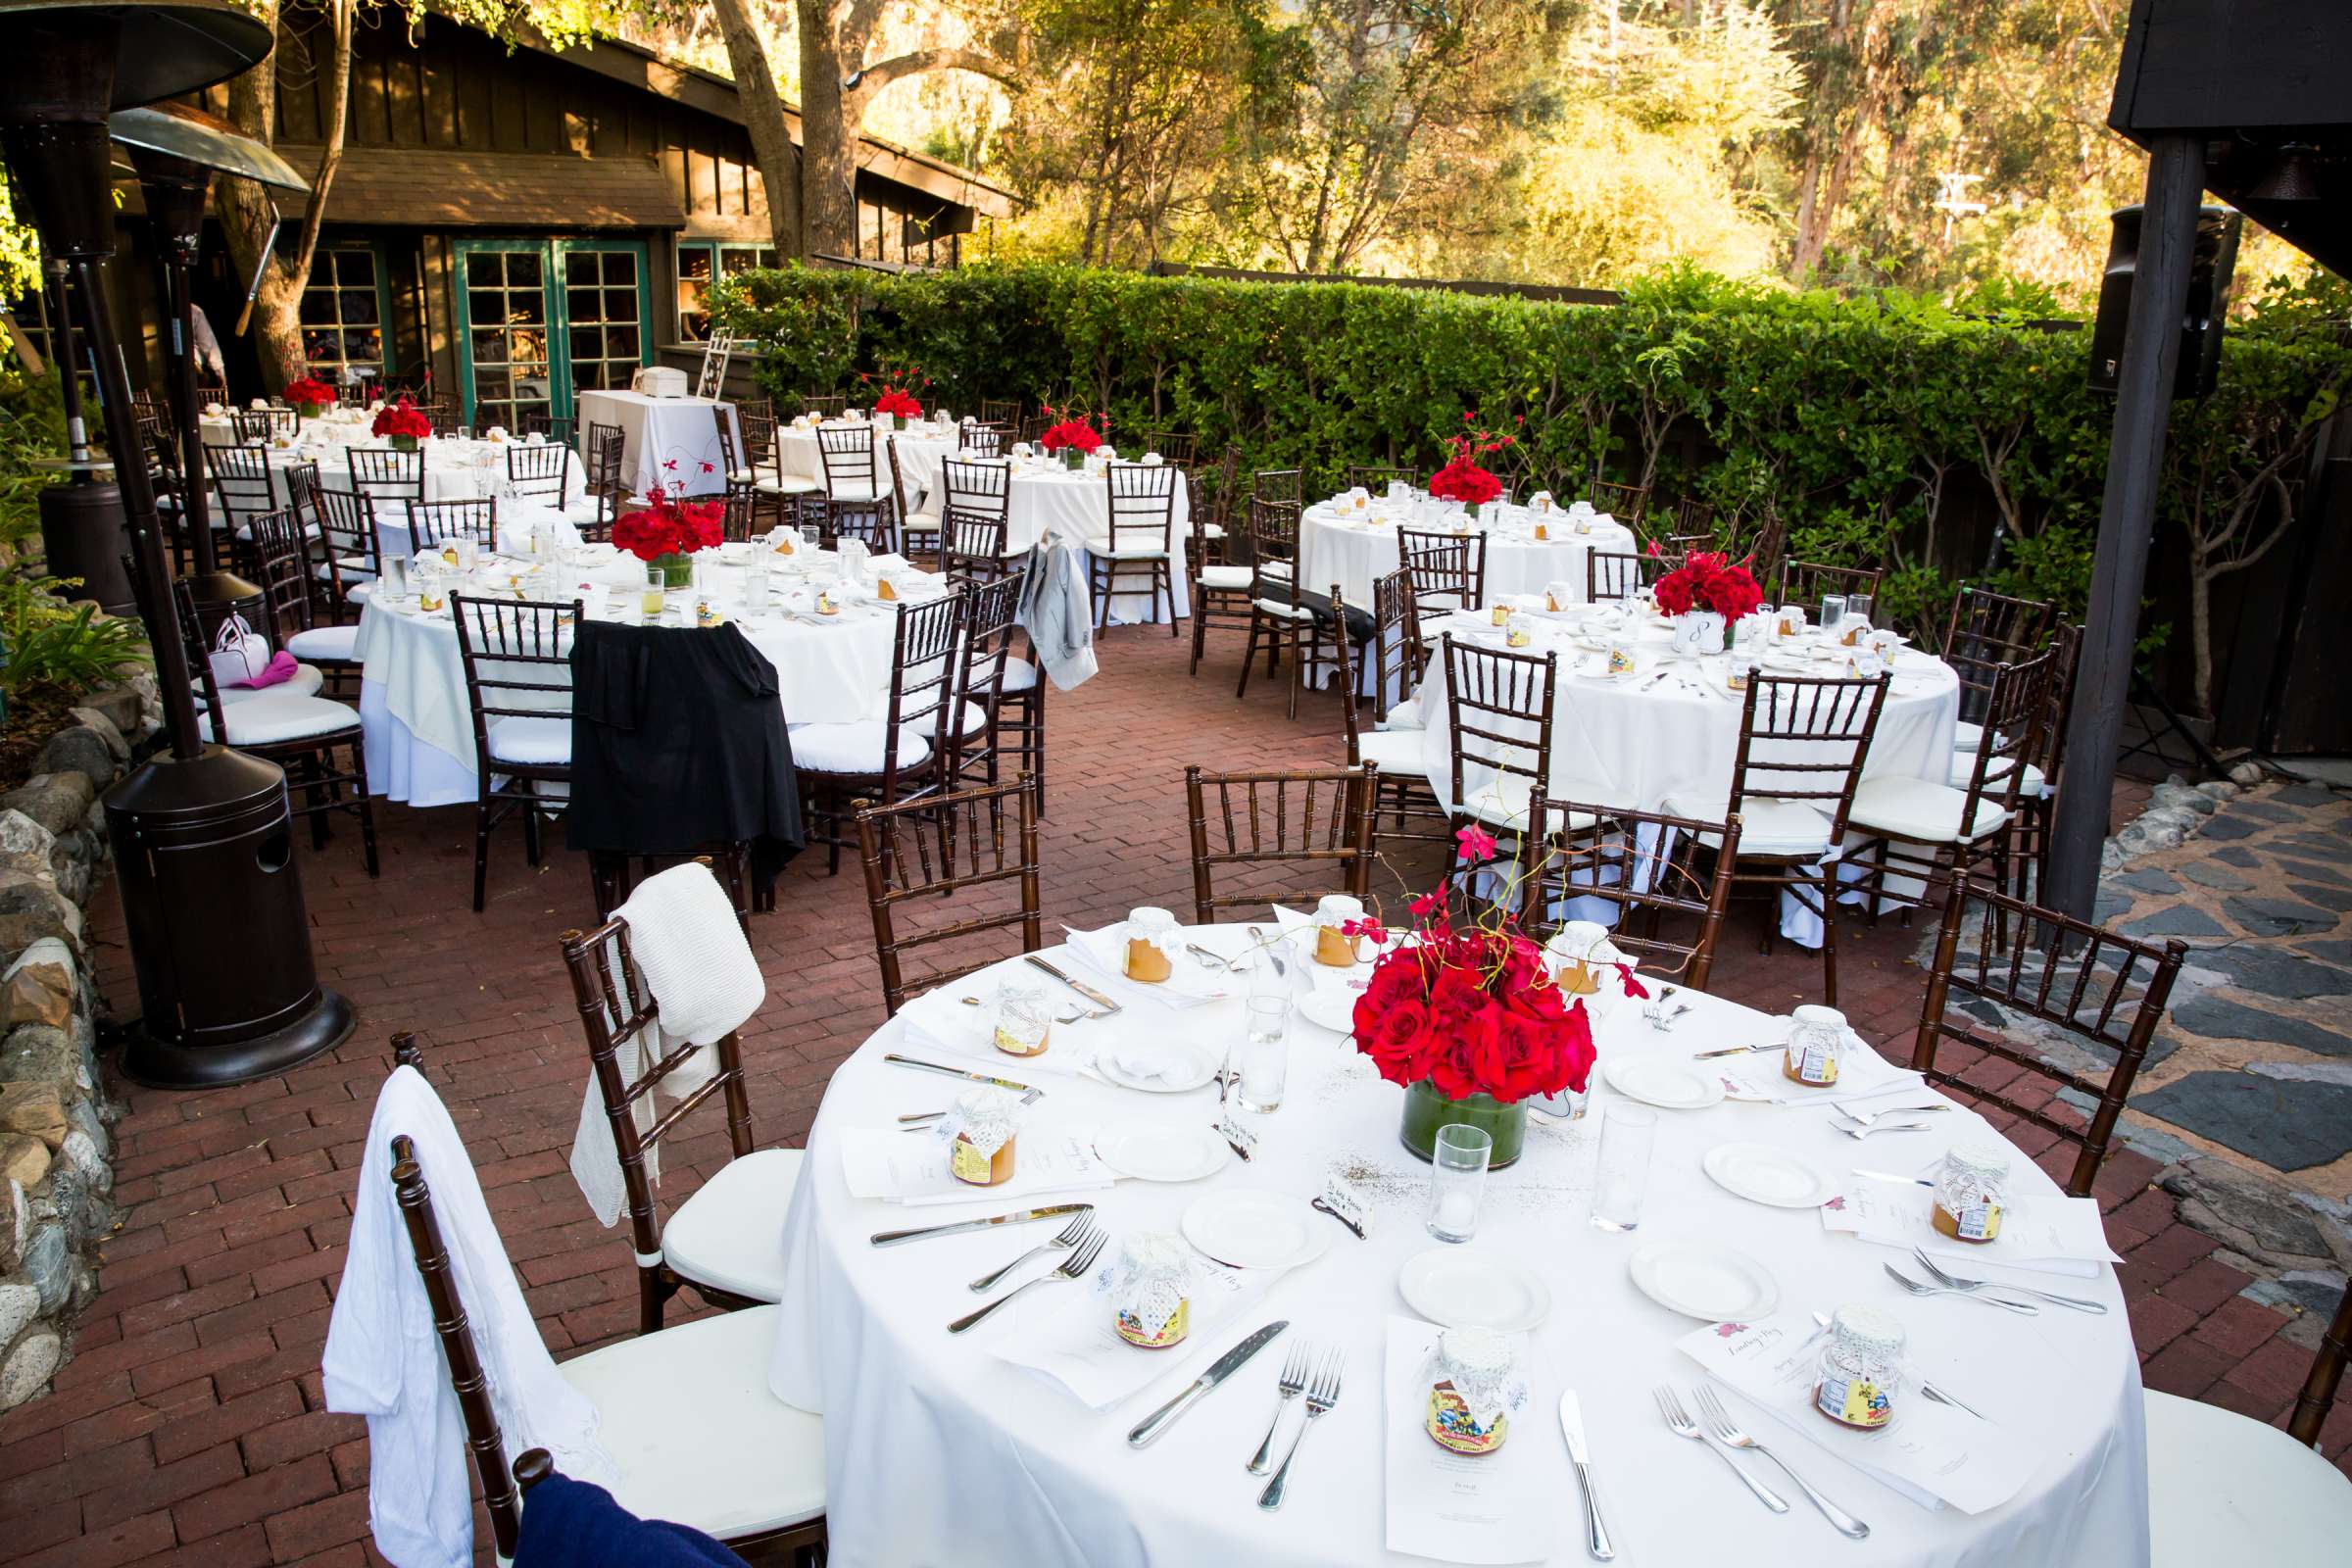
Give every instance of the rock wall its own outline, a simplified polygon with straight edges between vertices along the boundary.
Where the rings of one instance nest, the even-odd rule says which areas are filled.
[[[158,720],[152,679],[136,675],[129,683],[95,694],[39,753],[29,781],[0,796],[0,1412],[41,1394],[68,1352],[74,1316],[95,1290],[94,1250],[113,1227],[110,1106],[95,1055],[98,998],[84,935],[83,909],[108,847],[98,798],[130,762],[132,738],[152,732]]]

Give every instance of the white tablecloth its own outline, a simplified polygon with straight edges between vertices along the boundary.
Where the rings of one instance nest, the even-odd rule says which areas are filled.
[[[1008,461],[1014,466],[1008,489],[1007,549],[1027,550],[1052,531],[1085,544],[1091,555],[1106,553],[1110,545],[1108,478],[1041,462]],[[1189,488],[1180,474],[1176,480],[1169,544],[1176,619],[1190,614],[1189,581],[1184,565],[1184,543],[1190,528]],[[1157,622],[1165,611],[1153,608],[1148,591],[1123,589],[1112,598],[1108,619],[1115,624]],[[1129,549],[1136,546],[1133,532],[1121,530]]]
[[[1586,602],[1588,555],[1594,551],[1629,552],[1638,548],[1633,532],[1614,521],[1596,521],[1589,535],[1575,535],[1564,513],[1544,518],[1549,539],[1535,540],[1531,524],[1518,521],[1486,526],[1486,584],[1491,594],[1541,595],[1552,581],[1571,584],[1575,603]],[[1399,520],[1384,502],[1365,514],[1347,516],[1330,501],[1307,508],[1300,518],[1301,583],[1318,594],[1338,582],[1348,603],[1370,610],[1375,582],[1400,566]],[[1440,523],[1420,525],[1437,532]]]
[[[910,513],[937,514],[941,463],[960,449],[960,431],[953,427],[945,429],[925,421],[914,421],[906,431],[893,431],[886,422],[864,424],[872,433],[876,481],[887,486],[890,476],[889,446],[895,444],[906,488],[905,502]],[[786,476],[824,481],[818,437],[814,429],[784,426],[776,431],[776,449],[782,473]],[[848,428],[850,421],[827,421],[827,428]]]
[[[362,715],[370,792],[422,807],[473,802],[478,792],[471,719],[454,623],[446,610],[430,616],[416,612],[413,598],[405,609],[389,611],[370,603],[363,611],[354,649],[363,665]],[[846,605],[841,614],[819,625],[772,612],[738,619],[748,638],[776,667],[786,719],[792,724],[878,719],[887,714],[896,611],[861,601]],[[640,564],[603,548],[584,577],[612,587],[612,619],[634,619],[623,602],[644,579]]]
[[[575,425],[579,456],[586,461],[591,423],[617,424],[624,433],[621,478],[640,496],[657,484],[691,495],[715,494],[724,490],[725,470],[712,411],[723,408],[739,461],[749,461],[734,406],[704,397],[655,398],[631,390],[586,390],[577,393]]]
[[[1507,1252],[1549,1284],[1553,1309],[1535,1337],[1538,1386],[1579,1393],[1618,1561],[1633,1564],[1853,1564],[2087,1568],[2147,1563],[2144,1439],[2136,1357],[2113,1274],[2044,1285],[2108,1302],[2106,1317],[2054,1308],[2029,1319],[1960,1300],[1907,1298],[1881,1272],[1892,1251],[1826,1232],[1816,1211],[1762,1208],[1715,1187],[1698,1167],[1705,1150],[1734,1140],[1770,1143],[1840,1180],[1855,1164],[1912,1170],[1955,1141],[1996,1137],[1972,1111],[1942,1113],[1934,1132],[1850,1143],[1819,1108],[1726,1102],[1699,1112],[1660,1111],[1646,1211],[1638,1233],[1608,1234],[1587,1226],[1599,1128],[1614,1102],[1605,1087],[1583,1121],[1532,1126],[1522,1161],[1490,1177],[1476,1248]],[[1438,1246],[1422,1230],[1428,1170],[1397,1146],[1401,1095],[1335,1034],[1295,1022],[1284,1108],[1247,1121],[1261,1134],[1254,1161],[1188,1185],[1124,1182],[1090,1197],[1113,1239],[1140,1229],[1170,1230],[1204,1192],[1266,1189],[1306,1205],[1333,1167],[1355,1167],[1376,1205],[1367,1242],[1332,1227],[1328,1252],[1281,1279],[1238,1319],[1165,1353],[1153,1381],[1118,1404],[1093,1411],[1055,1383],[996,1358],[990,1346],[1022,1340],[1079,1285],[1043,1286],[966,1336],[949,1336],[944,1324],[980,1301],[963,1283],[1054,1234],[1050,1221],[875,1250],[871,1232],[1003,1212],[1029,1200],[914,1207],[850,1198],[840,1162],[843,1134],[950,1102],[954,1082],[883,1064],[906,1028],[894,1021],[836,1071],[812,1129],[783,1239],[787,1283],[770,1384],[782,1398],[825,1415],[830,1553],[840,1568],[963,1563],[1102,1568],[1146,1564],[1358,1565],[1416,1561],[1384,1550],[1380,1348],[1387,1315],[1408,1312],[1394,1283],[1403,1262]],[[1741,1249],[1771,1270],[1787,1310],[1871,1303],[1903,1320],[1915,1361],[1984,1414],[2042,1445],[2046,1462],[2020,1494],[1988,1513],[1930,1512],[1773,1426],[1768,1433],[1817,1485],[1872,1526],[1867,1544],[1849,1545],[1767,1464],[1758,1475],[1792,1501],[1788,1516],[1770,1516],[1708,1455],[1662,1426],[1650,1389],[1701,1380],[1672,1343],[1699,1325],[1649,1301],[1628,1278],[1628,1256],[1650,1240],[1713,1241]],[[1117,1019],[1062,1027],[1036,1065],[1001,1058],[994,1071],[1047,1088],[1022,1144],[1085,1123],[1204,1124],[1216,1091],[1152,1096],[1040,1070],[1078,1045],[1174,1032],[1215,1048],[1241,1034],[1240,1002],[1177,1013],[1138,1002]],[[1348,1351],[1343,1399],[1306,1444],[1280,1512],[1254,1505],[1262,1481],[1243,1468],[1274,1406],[1274,1382],[1288,1344],[1309,1339]],[[1671,1056],[1754,1037],[1762,1016],[1699,996],[1695,1012],[1659,1037],[1629,1007],[1603,1025],[1602,1056],[1639,1052]],[[1253,1327],[1287,1317],[1291,1331],[1142,1451],[1124,1434]],[[1552,1562],[1586,1563],[1576,1485],[1548,1400],[1513,1417],[1511,1444],[1537,1448],[1556,1475]],[[2016,1152],[2019,1194],[2052,1194],[2050,1179]],[[983,994],[997,976],[984,971],[953,989]],[[1240,928],[1224,925],[1209,940],[1238,952]]]

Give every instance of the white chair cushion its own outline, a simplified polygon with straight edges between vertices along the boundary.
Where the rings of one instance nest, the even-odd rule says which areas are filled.
[[[766,1381],[781,1308],[761,1306],[701,1319],[620,1342],[562,1363],[559,1372],[600,1411],[598,1438],[622,1472],[612,1492],[621,1506],[643,1518],[671,1520],[721,1539],[740,1538],[813,1519],[825,1511],[823,1418],[787,1405],[770,1394]]]
[[[221,688],[221,703],[224,708],[234,708],[240,704],[288,696],[313,697],[320,691],[323,683],[322,672],[315,665],[298,663],[296,671],[288,680],[270,686],[258,688],[229,686]],[[204,706],[202,687],[200,681],[193,683],[199,708]]]
[[[1741,807],[1740,852],[1773,857],[1802,856],[1823,857],[1830,853],[1830,818],[1808,802],[1749,797]],[[1663,804],[1667,813],[1706,820],[1721,818],[1727,802],[1720,797],[1703,803],[1670,795]],[[1720,849],[1722,835],[1702,832],[1699,840],[1707,849]]]
[[[1003,692],[1007,695],[1030,690],[1037,685],[1039,678],[1038,666],[1018,658],[1007,660],[1003,682]]]
[[[1251,568],[1244,565],[1210,564],[1201,566],[1197,574],[1197,580],[1205,588],[1235,591],[1246,590],[1251,585],[1253,574]]]
[[[486,737],[491,760],[528,765],[567,765],[571,756],[571,724],[567,715],[543,718],[514,716],[500,719],[490,725]]]
[[[1293,563],[1276,561],[1263,563],[1256,568],[1268,577],[1288,581],[1294,574]]]
[[[2312,1564],[2342,1560],[2352,1540],[2352,1480],[2283,1432],[2222,1407],[2144,1390],[2152,1568],[2208,1568],[2221,1563]]]
[[[359,713],[347,705],[315,697],[293,695],[224,706],[227,732],[224,742],[231,746],[270,745],[331,734],[358,726]],[[211,714],[200,714],[200,729],[206,742],[216,739]]]
[[[1304,620],[1312,618],[1312,610],[1303,606],[1292,606],[1272,599],[1260,598],[1253,601],[1254,608],[1279,618]]]
[[[1424,735],[1418,730],[1395,730],[1364,733],[1359,738],[1358,752],[1361,762],[1377,765],[1385,775],[1404,775],[1410,778],[1420,778],[1426,769],[1423,760]]]
[[[1857,788],[1849,819],[1850,826],[1865,833],[1884,834],[1923,843],[1968,843],[2001,829],[2010,814],[1988,801],[1979,801],[1975,821],[1962,833],[1962,813],[1967,802],[1966,791],[1915,778],[1885,777],[1864,780]]]
[[[298,632],[286,640],[285,649],[299,660],[313,660],[347,662],[355,659],[356,624],[315,627]]]
[[[937,534],[941,528],[941,518],[936,514],[915,514],[907,516],[903,520],[902,527],[905,532],[911,534]]]
[[[828,490],[829,498],[840,501],[863,503],[872,502],[878,499],[878,492],[871,487],[855,483],[846,483]]]
[[[1213,522],[1203,523],[1202,533],[1204,537],[1211,540],[1222,539],[1227,536],[1227,530],[1221,525]]]
[[[1946,782],[1951,788],[1964,791],[1970,783],[1977,761],[1978,753],[1956,751],[1952,756]],[[2039,798],[2047,793],[2047,780],[2042,770],[2030,762],[2025,765],[2025,772],[2020,788],[2023,795]],[[2013,763],[2011,759],[1996,759],[1987,765],[1987,787],[1997,787]]]
[[[821,487],[815,479],[798,476],[789,476],[779,479],[762,476],[755,481],[755,488],[764,494],[808,495],[819,491]]]
[[[730,1293],[760,1301],[780,1301],[784,1281],[784,1259],[781,1242],[785,1215],[801,1173],[804,1152],[772,1148],[731,1159],[671,1213],[661,1234],[664,1259],[681,1274]]]
[[[1164,561],[1169,559],[1169,551],[1163,547],[1134,546],[1113,550],[1089,550],[1098,559],[1106,559],[1119,562]]]
[[[885,766],[886,723],[881,720],[863,720],[845,723],[815,723],[792,727],[790,737],[794,762],[797,768],[835,773],[879,774]],[[919,731],[903,729],[898,751],[898,764],[903,770],[924,762],[930,755],[930,740]]]
[[[1980,749],[1984,732],[1981,724],[1968,721],[1958,721],[1955,728],[1954,751],[1973,753]]]

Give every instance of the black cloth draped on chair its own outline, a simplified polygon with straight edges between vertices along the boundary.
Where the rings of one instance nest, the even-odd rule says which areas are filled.
[[[573,684],[571,780],[565,842],[574,850],[635,856],[688,856],[720,845],[750,842],[754,879],[762,896],[805,839],[795,771],[775,668],[732,624],[713,629],[636,627],[590,621],[579,626],[571,654]]]

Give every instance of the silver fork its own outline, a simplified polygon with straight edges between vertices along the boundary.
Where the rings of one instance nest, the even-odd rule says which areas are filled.
[[[1060,1233],[1049,1242],[1034,1246],[1006,1264],[968,1283],[973,1293],[983,1292],[993,1287],[1015,1269],[1041,1253],[1056,1249],[1070,1249],[1080,1241],[1093,1221],[1093,1213],[1089,1211],[1076,1214]]]
[[[1291,1469],[1305,1436],[1317,1419],[1335,1406],[1341,1394],[1345,1352],[1335,1350],[1315,1373],[1305,1395],[1306,1416],[1298,1435],[1294,1438],[1281,1465],[1258,1498],[1260,1509],[1273,1510],[1282,1506]]]
[[[1869,1123],[1856,1126],[1846,1125],[1834,1119],[1831,1124],[1833,1129],[1858,1141],[1879,1133],[1934,1130],[1935,1124],[1922,1121],[1887,1123],[1875,1120]]]
[[[1656,993],[1645,1001],[1642,1015],[1652,1028],[1662,1032],[1668,1029],[1671,1020],[1666,1011],[1666,1004],[1671,1000],[1675,988],[1669,985],[1660,984]],[[1689,1010],[1687,1003],[1681,1010]]]
[[[1886,1273],[1909,1293],[1918,1296],[1949,1296],[1970,1299],[2024,1315],[2038,1315],[2038,1308],[2028,1302],[2011,1300],[1997,1296],[1979,1294],[1975,1289],[1965,1290],[1935,1286],[1916,1281],[1898,1271],[1890,1264],[1885,1264]]]
[[[1805,1480],[1774,1452],[1734,1424],[1713,1389],[1703,1384],[1694,1388],[1694,1398],[1713,1438],[1729,1446],[1751,1450],[1768,1458],[1786,1474],[1839,1533],[1855,1541],[1868,1538],[1870,1527],[1836,1504]]]
[[[1310,1344],[1302,1341],[1292,1345],[1278,1380],[1278,1405],[1263,1440],[1245,1467],[1250,1473],[1263,1475],[1271,1469],[1271,1448],[1289,1402],[1304,1392],[1313,1349]]]
[[[2094,1314],[2104,1314],[2109,1310],[2103,1302],[2042,1291],[2032,1287],[1952,1276],[1940,1268],[1923,1250],[1915,1248],[1915,1257],[1937,1283],[1947,1288],[1966,1293],[1973,1293],[1989,1289],[2009,1292]]]
[[[1085,1233],[1062,1263],[1049,1273],[1024,1283],[976,1310],[950,1323],[947,1330],[952,1333],[961,1333],[976,1325],[1026,1291],[1039,1285],[1081,1278],[1091,1268],[1106,1239],[1105,1233],[1097,1228],[1089,1215],[1089,1224]]]
[[[1930,1104],[1883,1106],[1875,1110],[1858,1110],[1849,1105],[1838,1104],[1831,1107],[1833,1112],[1867,1127],[1875,1124],[1881,1118],[1893,1113],[1912,1114],[1924,1114],[1942,1111],[1950,1107],[1944,1103],[1938,1102]]]
[[[1758,1499],[1775,1513],[1787,1513],[1788,1506],[1787,1502],[1740,1467],[1728,1451],[1709,1443],[1702,1429],[1686,1414],[1674,1390],[1668,1386],[1658,1386],[1652,1392],[1667,1425],[1679,1436],[1698,1443],[1707,1451],[1720,1457]]]

